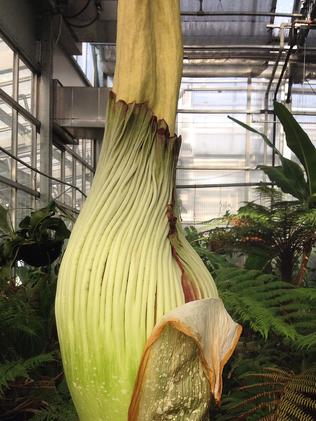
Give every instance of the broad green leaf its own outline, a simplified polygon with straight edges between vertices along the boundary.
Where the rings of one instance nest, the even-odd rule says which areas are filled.
[[[316,193],[312,194],[309,198],[309,204],[311,208],[315,208],[316,206]]]
[[[272,167],[272,166],[261,165],[256,168],[262,169],[267,176],[268,176],[270,180],[276,184],[284,193],[288,193],[300,200],[306,200],[306,194],[303,194],[307,191],[303,188],[306,186],[300,184],[299,180],[292,177],[290,173],[286,172],[283,166]]]
[[[281,161],[284,171],[284,172],[287,176],[287,177],[291,179],[293,183],[293,187],[296,188],[306,199],[309,195],[307,182],[305,178],[304,173],[301,167],[295,162],[289,159],[282,157],[281,156]]]
[[[266,135],[258,131],[245,123],[241,122],[241,121],[230,116],[228,116],[228,118],[241,126],[246,129],[261,136],[267,145],[274,149],[277,154],[282,157],[282,155],[281,153],[276,147],[269,139]]]
[[[26,216],[20,221],[19,226],[21,229],[29,229],[30,227],[30,219],[31,219],[29,215]]]
[[[276,102],[274,104],[274,109],[283,127],[285,132],[287,145],[295,154],[304,167],[307,177],[308,186],[310,195],[316,192],[316,149],[306,133],[292,115],[283,104]]]
[[[51,217],[42,222],[41,226],[40,227],[40,231],[44,233],[48,230],[50,230],[54,232],[54,239],[63,241],[64,240],[70,237],[70,232],[62,219],[54,217]]]
[[[16,254],[17,242],[16,238],[12,239],[6,239],[2,244],[2,250],[3,256],[6,261],[13,261],[15,257]]]
[[[2,266],[0,268],[0,283],[9,281],[12,277],[12,268],[10,264],[6,264],[8,265]]]
[[[1,204],[0,207],[0,236],[1,234],[5,234],[9,235],[13,232],[13,228],[11,222],[8,209],[4,208]]]
[[[30,228],[33,229],[37,228],[38,225],[47,218],[53,215],[54,213],[54,211],[49,207],[51,206],[48,206],[41,209],[35,211],[31,213],[30,221]]]

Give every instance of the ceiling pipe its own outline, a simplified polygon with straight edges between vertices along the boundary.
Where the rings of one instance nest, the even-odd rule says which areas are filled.
[[[279,45],[246,45],[242,44],[238,45],[230,45],[224,44],[222,45],[184,45],[184,52],[191,51],[197,51],[195,50],[201,51],[224,50],[264,50],[279,51]],[[98,42],[96,43],[90,43],[97,47],[115,47],[115,43],[104,43]],[[316,51],[316,47],[307,47],[307,51]],[[285,45],[283,50],[287,50],[291,47]],[[293,48],[296,50],[296,47]]]
[[[230,62],[230,60],[185,60],[183,66],[183,77],[234,77],[257,76],[261,74],[268,67],[265,61],[261,63],[257,61],[254,61],[243,64],[236,62]]]
[[[222,49],[228,50],[232,49],[233,50],[259,50],[279,50],[279,46],[277,45],[240,45],[229,45],[225,44],[227,45],[184,45],[184,51],[189,50],[224,50]],[[288,49],[290,47],[284,46],[284,49]]]
[[[303,16],[302,14],[298,13],[284,13],[262,12],[242,12],[222,11],[206,12],[202,10],[203,11],[193,12],[181,12],[181,16],[195,16],[199,17],[208,16],[234,16],[238,17],[242,16],[259,17],[279,17],[298,18],[302,18]]]
[[[232,187],[258,187],[264,185],[269,186],[273,184],[269,182],[251,183],[253,182],[245,182],[243,183],[230,183],[210,184],[180,184],[176,185],[176,189],[190,189],[211,188]]]

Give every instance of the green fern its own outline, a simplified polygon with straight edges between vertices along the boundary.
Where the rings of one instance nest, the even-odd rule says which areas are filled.
[[[60,245],[70,234],[60,216],[70,217],[55,204],[50,204],[45,208],[41,209],[24,218],[17,231],[14,231],[8,217],[8,211],[0,207],[0,419],[4,421],[13,421],[30,419],[33,415],[43,420],[69,421],[78,419],[63,377],[54,313],[55,290],[59,264],[58,256],[50,254],[49,260],[40,258],[41,250],[46,256],[50,249],[49,245],[56,240]],[[17,260],[24,260],[24,265],[13,268],[13,263]],[[39,252],[35,254],[34,246]]]
[[[36,411],[36,415],[32,417],[32,421],[78,421],[78,417],[71,399],[69,393],[65,379],[64,378],[56,388],[54,394],[42,401],[42,406]]]
[[[47,353],[45,354],[40,354],[40,355],[23,360],[11,361],[0,364],[0,398],[2,394],[3,395],[5,390],[11,386],[9,385],[16,380],[21,378],[26,379],[30,379],[30,373],[34,370],[45,364],[49,363],[55,360],[53,353]]]
[[[215,420],[220,421],[235,421],[242,420],[253,421],[314,420],[313,415],[316,411],[315,407],[316,387],[316,375],[305,371],[302,375],[295,375],[291,370],[300,371],[301,366],[307,367],[315,362],[316,348],[316,289],[309,287],[298,287],[288,282],[281,281],[273,273],[264,273],[260,270],[239,268],[223,256],[210,252],[201,240],[192,244],[214,277],[220,295],[233,318],[243,325],[244,330],[235,354],[224,372],[224,387],[223,404],[215,413]],[[249,384],[240,386],[247,379]],[[268,365],[275,368],[264,370]]]
[[[229,263],[224,257],[216,255],[204,249],[197,247],[196,249],[204,259],[209,260],[207,264],[215,279],[220,294],[228,310],[238,322],[258,333],[265,339],[272,334],[289,339],[294,344],[301,348],[310,348],[316,346],[316,335],[311,333],[315,327],[316,313],[316,288],[298,288],[286,282],[281,281],[270,274],[263,274],[259,271],[243,269]]]
[[[315,348],[316,346],[316,334],[314,331],[313,333],[306,335],[302,335],[297,338],[297,344],[300,349],[306,349]]]
[[[272,420],[278,421],[287,420],[299,420],[314,421],[313,414],[316,414],[316,369],[310,369],[298,374],[276,368],[267,368],[261,373],[250,373],[243,377],[251,381],[248,385],[241,386],[239,390],[244,394],[243,399],[238,404],[233,403],[226,405],[226,410],[230,414],[222,419],[241,421],[250,419],[250,417],[259,421]],[[263,409],[266,413],[262,416],[257,416]]]
[[[313,247],[316,243],[316,210],[308,208],[298,201],[276,201],[272,195],[269,204],[265,205],[249,202],[242,206],[235,215],[227,215],[214,226],[202,234],[198,240],[192,241],[192,245],[206,245],[213,251],[220,253],[242,253],[246,258],[245,267],[260,269],[265,272],[274,272],[284,281],[299,285],[304,283],[306,272],[306,265],[309,259]],[[188,231],[192,239],[192,233]]]

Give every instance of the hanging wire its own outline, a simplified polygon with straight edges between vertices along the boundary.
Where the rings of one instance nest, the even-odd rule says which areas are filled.
[[[306,87],[305,81],[306,73],[306,40],[305,38],[303,53],[303,75],[302,86],[303,90],[302,97],[302,105],[303,107],[304,98]]]
[[[61,14],[59,17],[59,21],[58,32],[55,43],[55,47],[58,45],[62,32],[63,17]]]
[[[218,2],[218,6],[220,6],[220,8],[223,12],[224,11],[223,4],[222,5],[222,0],[219,0]]]
[[[286,55],[282,69],[279,77],[275,91],[273,100],[276,101],[277,99],[278,92],[285,72],[287,68],[288,63],[293,49],[297,44],[297,41],[295,29],[294,30],[292,25],[292,28],[294,32],[289,48]]]
[[[199,8],[199,12],[197,13],[201,14],[204,14],[203,5],[203,0],[199,0],[200,4]]]
[[[66,20],[68,24],[72,27],[77,28],[84,28],[88,27],[98,20],[100,16],[100,13],[97,13],[97,14],[92,20],[85,24],[80,25],[78,24],[73,24],[69,22],[68,22],[67,18]]]
[[[315,94],[316,94],[316,92],[312,85],[311,84],[307,78],[306,81],[310,87],[311,91]]]
[[[102,10],[102,6],[100,2],[95,2],[96,11],[96,15],[93,19],[86,23],[82,24],[75,24],[69,21],[69,17],[68,19],[65,15],[64,18],[68,25],[75,28],[84,28],[88,27],[97,21],[100,17]],[[89,2],[90,4],[90,1]]]
[[[0,151],[1,151],[16,161],[20,163],[31,170],[51,180],[68,186],[75,189],[85,197],[87,197],[87,195],[79,188],[71,183],[65,182],[47,174],[37,169],[26,163],[26,162],[15,156],[9,152],[4,148],[0,146]]]

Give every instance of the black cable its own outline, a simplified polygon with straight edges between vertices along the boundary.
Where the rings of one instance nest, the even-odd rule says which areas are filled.
[[[200,4],[200,7],[198,13],[200,14],[204,14],[203,5],[203,0],[199,0]]]
[[[70,27],[79,28],[85,28],[91,25],[98,20],[100,16],[100,12],[98,12],[96,16],[89,22],[85,24],[80,25],[76,24],[74,24],[70,22],[66,19],[65,19],[68,25],[72,26]]]
[[[274,101],[278,100],[277,99],[278,92],[285,72],[293,49],[296,44],[297,43],[292,43],[294,44],[291,44],[289,49],[288,49],[287,53],[282,69],[275,91],[274,96]]]
[[[313,88],[308,79],[306,79],[306,81],[310,87],[313,93],[316,94],[316,92]]]
[[[88,0],[86,4],[84,5],[82,9],[81,9],[76,13],[72,15],[63,15],[64,18],[71,19],[76,17],[82,14],[87,8],[91,2],[91,0]]]
[[[101,3],[99,2],[95,2],[96,10],[96,16],[90,21],[84,24],[73,24],[73,23],[68,21],[67,17],[65,17],[65,20],[69,26],[76,28],[85,28],[91,25],[98,20],[101,14],[102,8]]]
[[[287,52],[287,54],[280,74],[274,94],[274,96],[273,101],[276,102],[279,89],[290,58],[293,49],[296,44],[297,46],[297,34],[295,30],[292,25],[292,31],[290,32],[291,40],[290,46]],[[272,165],[274,168],[275,164],[275,160],[276,156],[275,156],[276,134],[276,114],[274,110],[273,112],[273,124],[272,141],[273,145],[272,154]]]

